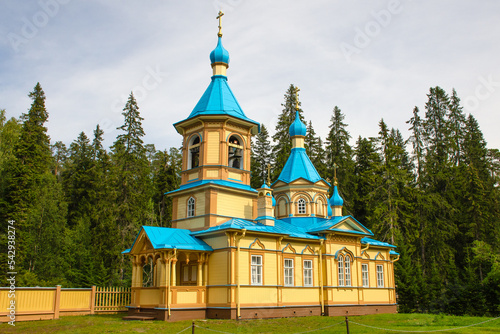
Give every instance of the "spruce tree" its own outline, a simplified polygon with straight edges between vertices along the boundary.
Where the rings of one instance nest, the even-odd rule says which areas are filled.
[[[331,118],[331,122],[329,126],[329,132],[326,141],[326,155],[327,177],[333,180],[335,172],[333,166],[337,166],[336,174],[339,181],[339,191],[344,200],[344,209],[348,211],[352,210],[353,188],[351,175],[353,175],[354,169],[353,153],[349,141],[351,137],[347,129],[347,124],[344,122],[345,116],[339,108],[335,105]]]
[[[295,114],[298,106],[299,106],[299,114],[302,122],[304,120],[300,106],[300,101],[298,101],[298,88],[292,84],[291,84],[285,94],[285,100],[282,104],[282,112],[279,116],[275,133],[272,138],[274,143],[272,150],[272,152],[274,163],[271,180],[277,179],[287,160],[291,152],[291,139],[289,133],[289,128],[295,118]]]
[[[252,146],[252,152],[251,150],[252,158],[252,169],[251,186],[254,188],[258,188],[262,186],[266,182],[268,173],[267,166],[272,164],[271,149],[271,144],[269,138],[269,134],[267,128],[263,125],[261,125],[261,129],[259,134],[257,134],[255,142]]]
[[[151,197],[151,188],[149,176],[150,175],[146,150],[143,143],[144,131],[142,127],[142,118],[139,112],[139,108],[133,94],[131,93],[123,110],[124,124],[116,129],[123,131],[118,136],[112,147],[114,166],[115,183],[117,194],[117,222],[120,233],[120,246],[124,249],[132,243],[142,224],[147,221],[149,201]],[[125,273],[125,265],[123,255],[120,265],[120,275],[123,280],[127,274],[127,279],[130,279],[127,265],[127,273]]]

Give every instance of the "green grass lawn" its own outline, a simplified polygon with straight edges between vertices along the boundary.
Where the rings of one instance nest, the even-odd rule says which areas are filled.
[[[359,316],[349,317],[349,326],[351,334],[366,333],[384,333],[436,331],[447,333],[500,333],[500,319],[487,321],[495,318],[477,317],[466,317],[420,314],[383,314],[379,315]],[[0,333],[162,333],[175,334],[191,326],[191,321],[170,322],[154,321],[125,321],[121,319],[123,314],[115,315],[69,316],[56,320],[25,322],[18,322],[15,327],[6,324],[0,324]],[[195,332],[200,334],[221,332],[230,333],[300,333],[304,332],[315,333],[346,333],[346,326],[344,317],[303,317],[299,318],[290,318],[236,321],[232,320],[195,320]],[[486,322],[475,326],[460,328],[460,327]],[[182,333],[192,333],[190,328]]]

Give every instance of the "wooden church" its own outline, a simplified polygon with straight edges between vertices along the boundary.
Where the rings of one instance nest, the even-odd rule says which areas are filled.
[[[229,63],[229,52],[223,47],[219,21],[218,43],[210,55],[213,72],[210,84],[188,117],[173,125],[183,139],[181,184],[179,189],[166,193],[173,201],[172,228],[143,226],[130,249],[123,252],[132,259],[132,298],[128,310],[129,317],[149,316],[162,320],[201,319],[205,318],[242,319],[317,315],[334,316],[397,312],[393,263],[400,258],[393,245],[372,239],[373,233],[351,216],[342,216],[343,199],[339,196],[336,179],[333,185],[333,197],[327,198],[332,185],[319,175],[303,148],[306,129],[297,114],[289,130],[293,149],[277,181],[254,190],[250,185],[251,153],[251,137],[259,132],[259,123],[246,116],[229,86],[226,73]]]

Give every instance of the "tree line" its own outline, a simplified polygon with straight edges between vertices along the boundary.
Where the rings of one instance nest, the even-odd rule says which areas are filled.
[[[284,96],[283,107],[272,136],[264,125],[253,139],[251,185],[256,189],[266,181],[268,164],[272,165],[271,180],[277,179],[292,149],[288,129],[294,119],[296,105],[308,131],[305,140],[306,151],[321,176],[333,180],[335,172],[339,182],[339,190],[344,200],[344,214],[353,216],[374,232],[376,238],[397,245],[401,258],[396,264],[397,293],[400,312],[424,312],[479,315],[500,313],[500,153],[498,149],[488,149],[475,117],[465,114],[455,90],[449,95],[440,87],[430,88],[424,109],[414,108],[407,123],[412,136],[405,139],[398,129],[390,128],[383,119],[378,124],[378,136],[367,138],[359,136],[353,146],[344,113],[336,106],[332,110],[328,135],[324,140],[315,133],[312,122],[304,119],[295,86],[291,84]],[[51,143],[45,124],[48,119],[43,89],[38,83],[29,95],[32,101],[29,111],[18,119],[7,119],[5,110],[0,110],[0,216],[2,220],[0,238],[2,271],[0,278],[5,281],[7,271],[7,222],[14,219],[16,230],[16,265],[18,286],[51,286],[130,285],[130,261],[120,253],[131,245],[141,225],[171,226],[171,202],[164,194],[180,185],[181,149],[156,150],[154,145],[144,143],[144,131],[138,105],[132,93],[123,109],[123,124],[112,146],[108,149],[103,146],[103,132],[98,124],[90,137],[83,132],[68,146],[59,141]]]

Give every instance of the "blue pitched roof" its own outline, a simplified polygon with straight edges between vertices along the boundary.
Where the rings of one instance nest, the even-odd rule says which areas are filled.
[[[306,228],[293,225],[281,220],[275,220],[275,226],[270,226],[248,220],[234,218],[226,222],[216,226],[211,227],[208,229],[190,233],[194,236],[222,230],[232,229],[243,230],[267,233],[277,234],[281,234],[296,238],[315,239],[322,239],[321,237],[309,234],[307,232]]]
[[[361,239],[361,243],[363,244],[367,244],[376,246],[387,247],[396,248],[396,246],[390,244],[385,242],[380,241],[366,237],[365,237]]]
[[[206,90],[189,116],[185,120],[175,123],[174,126],[184,121],[198,116],[209,115],[228,115],[254,124],[260,127],[260,124],[248,118],[244,113],[229,86],[227,82],[227,77],[223,75],[215,75],[211,77],[211,82]]]
[[[207,184],[211,184],[216,185],[244,190],[253,192],[257,192],[256,190],[249,186],[244,184],[223,180],[211,179],[207,179],[209,180],[203,180],[191,182],[180,186],[178,189],[166,193],[164,194],[169,194],[184,190],[203,185]]]
[[[313,183],[314,183],[322,179],[317,171],[306,153],[305,148],[297,147],[291,149],[291,153],[280,175],[277,180],[287,183],[290,183],[300,178],[302,178]],[[273,182],[276,183],[277,181]]]
[[[142,226],[141,230],[138,235],[144,230],[154,249],[175,249],[201,251],[212,251],[213,249],[203,241],[190,235],[191,231],[183,229],[160,227],[146,226]],[[133,248],[133,244],[131,248],[122,253],[128,253]],[[136,238],[134,245],[137,240],[137,236]]]
[[[334,217],[330,219],[319,219],[313,223],[308,225],[308,233],[316,233],[326,231],[335,231],[345,233],[359,234],[362,235],[373,236],[373,233],[367,228],[353,217],[351,216],[342,216],[338,217]],[[368,232],[365,232],[352,230],[346,231],[348,230],[333,228],[336,225],[349,218],[353,220],[363,228]]]

